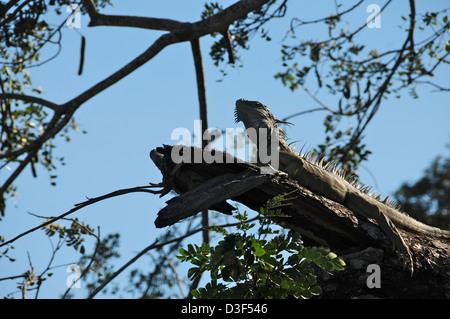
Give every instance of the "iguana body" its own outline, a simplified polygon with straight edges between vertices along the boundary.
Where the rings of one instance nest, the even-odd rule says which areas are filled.
[[[347,181],[334,169],[330,170],[328,165],[323,166],[321,161],[312,162],[302,157],[287,145],[282,136],[285,133],[278,128],[277,123],[286,123],[273,116],[267,107],[259,102],[240,99],[236,103],[236,122],[242,121],[247,129],[256,129],[265,128],[271,131],[276,130],[282,132],[281,136],[278,140],[279,158],[279,169],[308,189],[343,205],[351,210],[356,214],[363,217],[374,219],[390,239],[400,256],[410,262],[410,266],[412,271],[412,258],[410,250],[397,230],[396,226],[416,233],[429,235],[441,238],[450,239],[450,232],[426,225],[420,222],[390,206],[387,200],[380,202],[379,197],[375,198],[367,194],[367,190]],[[258,145],[259,133],[256,138],[249,135],[250,139]]]

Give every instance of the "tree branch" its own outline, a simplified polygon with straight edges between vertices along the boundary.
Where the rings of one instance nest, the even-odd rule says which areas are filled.
[[[21,100],[25,102],[34,103],[47,107],[53,110],[54,111],[58,112],[62,111],[62,106],[58,104],[49,101],[38,97],[14,93],[3,93],[1,94],[0,95],[0,99],[8,99]]]
[[[184,23],[180,21],[169,19],[154,18],[150,17],[128,16],[112,15],[96,14],[90,22],[88,26],[92,27],[99,26],[108,26],[129,27],[147,29],[156,30],[171,31],[176,29],[180,27]]]
[[[20,238],[48,225],[73,213],[80,209],[105,199],[114,197],[130,193],[137,192],[145,192],[155,194],[159,194],[159,191],[153,191],[148,189],[156,186],[151,185],[149,186],[142,186],[125,189],[115,191],[108,194],[93,198],[87,200],[81,203],[75,204],[76,207],[56,217],[55,217],[40,225],[32,228],[22,233],[11,239],[0,244],[0,247],[4,246],[8,244],[12,243]]]
[[[92,18],[93,20],[95,16],[99,14],[94,2],[92,1],[94,0],[83,0],[83,2],[89,15],[92,21]]]
[[[147,29],[171,31],[179,27],[184,23],[176,20],[147,17],[130,16],[110,15],[100,14],[96,8],[92,0],[84,0],[84,4],[91,20],[88,26],[92,27],[99,26],[111,26],[130,27]]]
[[[350,149],[356,144],[357,144],[361,135],[367,126],[378,110],[379,106],[384,95],[392,78],[397,71],[401,64],[405,59],[403,53],[409,46],[410,50],[414,50],[413,34],[415,26],[415,5],[414,0],[410,0],[410,26],[407,37],[402,47],[398,53],[397,58],[394,65],[385,79],[383,83],[379,88],[376,94],[373,98],[366,102],[362,109],[368,108],[371,104],[375,102],[374,106],[371,112],[362,127],[360,127],[360,123],[358,123],[358,127],[352,136],[349,142],[343,149],[343,153],[345,153]]]
[[[87,297],[91,299],[116,277],[128,267],[149,251],[155,249],[159,249],[169,244],[174,243],[180,242],[185,239],[199,232],[203,231],[203,227],[188,232],[184,235],[158,244],[157,241],[150,245],[145,248],[135,256],[122,266],[119,270],[109,277]],[[233,227],[241,224],[243,222],[239,222],[233,223],[223,225],[215,226],[211,226],[208,228],[219,227]],[[245,222],[250,222],[258,219],[260,217],[258,216],[254,218]]]
[[[19,165],[3,184],[0,189],[0,195],[2,195],[8,188],[19,175],[23,170],[31,161],[36,155],[38,151],[38,149],[34,149],[29,152],[25,159],[21,161]],[[2,216],[4,213],[4,208],[2,204],[0,204],[0,212]]]
[[[171,44],[194,40],[211,33],[219,32],[227,27],[237,19],[241,19],[246,17],[248,13],[258,8],[270,0],[242,0],[218,13],[204,20],[201,20],[195,23],[183,23],[169,33],[163,35],[159,38],[142,54],[125,66],[104,80],[98,83],[72,100],[65,104],[70,108],[75,109],[94,96],[117,82],[144,64],[158,54],[162,49]]]
[[[169,266],[173,272],[177,281],[180,291],[182,297],[183,297],[184,299],[185,295],[183,288],[181,279],[177,271],[175,266],[171,260],[168,254],[163,250],[165,260],[166,260]]]
[[[94,252],[88,264],[83,271],[79,277],[74,281],[70,287],[68,287],[61,299],[65,299],[71,288],[74,287],[76,283],[86,276],[86,275],[90,270],[90,268],[95,259],[100,247],[101,242],[100,237],[100,227],[98,227],[98,236],[93,233],[88,233],[91,235],[95,237],[97,242],[96,245]]]
[[[280,174],[267,174],[266,183],[246,187],[240,184],[250,183],[252,180],[242,178],[243,173],[252,169],[252,165],[216,163],[191,163],[187,162],[171,181],[175,190],[183,187],[184,192],[180,196],[171,198],[160,212],[173,214],[183,218],[200,212],[204,204],[197,205],[200,190],[204,188],[202,201],[213,205],[225,199],[216,195],[215,188],[224,188],[225,198],[244,204],[248,208],[259,211],[269,199],[281,194],[289,194],[289,204],[284,206],[279,217],[269,217],[284,228],[299,232],[305,244],[309,246],[325,246],[344,258],[347,265],[346,271],[331,276],[327,273],[320,277],[326,283],[320,285],[324,290],[324,297],[352,297],[374,292],[360,282],[361,276],[365,274],[367,265],[377,263],[383,270],[383,287],[376,293],[390,298],[408,298],[424,296],[424,287],[428,287],[425,295],[430,298],[445,298],[450,290],[442,282],[449,282],[450,272],[449,258],[450,250],[450,243],[444,239],[399,229],[399,231],[413,254],[414,266],[414,277],[405,269],[392,250],[392,243],[376,222],[353,213],[350,209],[327,198],[309,190],[287,176]],[[163,148],[159,148],[166,161],[167,169],[162,171],[164,181],[169,176],[174,176],[171,147],[167,145]],[[194,175],[198,182],[187,184],[186,180],[192,180]],[[222,176],[232,176],[226,181],[218,179]],[[344,285],[346,289],[335,289]]]
[[[201,142],[202,148],[205,148],[209,142],[209,138],[204,140],[204,133],[208,131],[207,109],[206,92],[204,72],[203,65],[201,49],[200,45],[200,41],[198,38],[190,41],[193,55],[196,74],[199,105],[201,124]],[[202,211],[202,226],[205,228],[203,232],[203,242],[208,243],[210,242],[209,230],[207,228],[209,225],[209,221],[208,210]]]
[[[143,53],[122,68],[77,96],[73,99],[61,105],[49,102],[42,99],[28,97],[27,99],[42,103],[44,105],[57,111],[51,121],[47,126],[43,134],[20,149],[0,155],[0,159],[15,157],[30,151],[34,156],[44,143],[58,134],[69,122],[72,118],[75,112],[82,104],[127,76],[154,57],[167,46],[171,44],[194,40],[208,34],[224,30],[236,20],[245,18],[249,12],[259,8],[271,0],[243,0],[236,3],[216,14],[206,19],[193,23],[179,23],[173,20],[148,18],[108,16],[99,14],[92,0],[86,0],[84,3],[91,18],[93,24],[101,22],[106,23],[106,21],[120,23],[124,26],[130,24],[141,26],[146,25],[148,29],[149,24],[155,29],[170,28],[170,32],[165,34],[160,37]],[[16,171],[1,188],[3,193],[28,163],[32,156],[28,156],[27,161],[23,161]],[[19,95],[14,98],[25,100],[24,96]]]

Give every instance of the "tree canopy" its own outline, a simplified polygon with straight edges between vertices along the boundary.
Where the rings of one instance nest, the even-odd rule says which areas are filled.
[[[309,3],[301,3],[302,12],[297,12],[299,5],[286,0],[243,0],[233,3],[205,2],[196,14],[196,20],[188,20],[174,7],[171,15],[159,16],[144,12],[134,5],[116,4],[128,11],[124,13],[114,9],[115,2],[110,0],[84,0],[76,3],[65,0],[13,0],[0,2],[0,14],[1,190],[0,204],[2,223],[22,238],[39,229],[52,243],[50,262],[41,269],[35,269],[31,252],[27,268],[1,280],[19,282],[17,291],[12,291],[5,297],[38,297],[54,272],[54,259],[63,248],[72,247],[71,253],[90,297],[100,292],[146,298],[231,296],[250,297],[309,297],[320,294],[311,266],[339,271],[343,266],[337,256],[325,247],[306,248],[297,235],[271,228],[270,232],[258,211],[253,219],[261,227],[255,227],[246,213],[240,212],[233,221],[206,211],[182,224],[175,225],[156,236],[145,236],[145,246],[118,270],[115,261],[121,256],[119,232],[101,233],[100,227],[73,213],[93,204],[110,198],[138,192],[155,196],[154,185],[130,187],[119,182],[116,190],[107,189],[107,195],[89,198],[57,218],[61,212],[33,212],[34,225],[46,220],[44,225],[23,229],[15,222],[9,224],[8,215],[16,200],[18,206],[29,199],[21,198],[21,179],[28,171],[41,182],[45,171],[55,189],[59,188],[59,171],[74,164],[65,161],[74,132],[81,131],[89,135],[75,117],[98,105],[100,111],[91,113],[94,122],[108,123],[110,112],[123,111],[123,121],[112,122],[102,140],[97,141],[99,152],[89,154],[97,164],[111,160],[102,156],[101,147],[104,142],[116,148],[121,159],[127,159],[125,144],[153,136],[163,122],[168,132],[181,125],[180,112],[193,102],[198,102],[198,109],[191,119],[201,118],[200,134],[206,131],[217,112],[219,119],[224,113],[206,101],[220,89],[232,74],[245,73],[246,67],[272,47],[279,53],[277,62],[257,60],[259,72],[277,70],[263,79],[272,86],[280,85],[287,95],[309,97],[316,107],[289,109],[280,97],[277,111],[288,120],[303,119],[312,113],[321,113],[323,138],[314,150],[337,162],[350,173],[357,175],[372,154],[371,145],[366,142],[365,134],[387,102],[396,99],[401,103],[405,96],[429,105],[420,97],[430,91],[444,98],[450,89],[440,75],[448,69],[450,47],[448,9],[445,5],[420,5],[413,0],[399,4],[389,0],[375,4],[362,0],[349,4],[333,0],[322,11],[308,14]],[[445,228],[449,228],[448,197],[448,158],[429,155],[436,158],[421,180],[412,186],[405,185],[396,192],[397,199],[410,214],[431,224]],[[130,29],[138,29],[133,56],[116,67],[117,61],[107,70],[97,70],[92,58],[106,61],[115,54],[98,37],[91,41],[92,31],[119,34]],[[102,106],[104,96],[115,90],[131,96],[146,89],[146,80],[152,85],[144,104],[152,106],[146,136],[136,136],[143,111],[125,104]],[[35,74],[63,58],[66,45],[72,49],[66,70],[45,75],[48,82],[65,84],[64,94],[53,97],[47,92],[41,77],[36,81]],[[176,74],[184,75],[184,71],[170,69],[181,65],[161,59],[171,55],[173,46],[188,44],[191,49],[173,59],[185,62],[185,55],[190,58],[192,77],[179,84]],[[1,234],[1,263],[18,263],[12,239]],[[154,105],[151,93],[159,89],[167,95],[184,96],[177,105]],[[277,275],[284,267],[301,278],[299,285],[292,285]],[[241,268],[217,257],[227,251],[231,240],[236,248],[233,253]],[[128,286],[124,289],[112,280],[125,270],[129,271]],[[131,268],[136,260],[151,253],[151,266]],[[199,282],[205,269],[211,271],[212,282],[202,290]],[[181,270],[179,260],[190,261],[196,266],[189,271]],[[204,234],[198,245],[187,245],[192,235]],[[130,223],[144,223],[132,218],[134,207],[124,213]],[[170,106],[171,118],[160,117],[158,111]],[[213,69],[217,82],[210,94],[212,79],[206,77]],[[60,296],[70,297],[73,289],[57,291]],[[228,290],[218,279],[239,286]],[[389,31],[381,36],[367,33],[378,29]],[[254,94],[264,91],[249,84],[247,88]],[[247,276],[256,270],[263,282]],[[141,155],[150,163],[147,152],[156,145],[145,145],[147,154]],[[293,263],[303,258],[307,261],[297,269]],[[117,165],[116,170],[136,164],[128,162]],[[278,258],[282,253],[295,253],[287,259]],[[209,57],[201,52],[207,42]],[[217,247],[210,239],[211,232],[218,241]],[[164,83],[166,73],[175,74]],[[282,291],[274,292],[273,287],[283,287]],[[127,82],[137,76],[133,85]],[[256,235],[246,231],[252,227]],[[118,140],[107,141],[110,135]],[[151,140],[160,145],[167,142]],[[157,207],[145,208],[156,212]]]

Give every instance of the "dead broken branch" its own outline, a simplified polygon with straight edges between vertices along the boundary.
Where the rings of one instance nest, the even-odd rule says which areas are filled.
[[[367,293],[371,293],[361,279],[367,277],[366,268],[373,263],[380,265],[383,270],[384,282],[389,283],[387,289],[383,291],[384,296],[395,298],[417,297],[424,294],[417,291],[417,287],[443,287],[439,283],[450,281],[450,246],[448,242],[399,230],[412,251],[416,270],[413,278],[402,268],[402,264],[393,252],[389,240],[374,221],[357,217],[352,211],[340,204],[314,193],[303,187],[283,173],[276,171],[271,174],[264,174],[258,166],[244,162],[228,154],[216,150],[185,147],[178,150],[171,146],[166,145],[153,149],[150,156],[163,175],[161,197],[172,190],[180,194],[166,202],[167,206],[160,210],[155,221],[156,227],[166,227],[209,208],[229,215],[234,209],[226,200],[236,201],[256,211],[265,205],[267,201],[280,194],[289,194],[289,205],[282,207],[282,216],[273,219],[283,227],[299,232],[305,244],[327,246],[343,258],[347,264],[346,271],[334,276],[324,275],[320,279],[325,297],[350,297]],[[445,298],[450,291],[443,289],[427,288],[427,298]],[[184,152],[183,162],[175,163],[172,158],[180,152]],[[336,290],[337,285],[345,285],[345,293]],[[206,160],[213,158],[217,161]]]

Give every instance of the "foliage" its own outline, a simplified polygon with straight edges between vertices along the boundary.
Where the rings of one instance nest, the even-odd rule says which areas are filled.
[[[429,80],[442,65],[447,64],[450,51],[448,9],[435,12],[415,13],[414,0],[410,0],[409,12],[404,14],[404,42],[388,51],[380,52],[361,36],[366,25],[350,30],[344,17],[362,5],[365,1],[358,1],[343,11],[339,1],[335,1],[336,13],[314,21],[292,20],[290,29],[280,45],[282,68],[274,77],[292,91],[302,88],[318,100],[308,87],[323,90],[334,98],[333,108],[321,103],[321,109],[328,113],[324,118],[325,140],[318,151],[340,162],[349,173],[353,173],[361,162],[368,159],[370,151],[363,141],[364,130],[376,114],[384,99],[391,97],[399,98],[405,90],[413,97],[418,98],[416,88],[423,84],[429,85],[441,92],[449,89]],[[280,233],[271,222],[271,218],[283,219],[283,215],[278,209],[283,198],[278,198],[262,209],[258,228],[244,213],[235,216],[238,220],[237,232],[229,232],[226,227],[215,227],[215,231],[223,236],[217,244],[190,245],[180,250],[185,236],[175,237],[184,231],[174,227],[158,240],[163,247],[145,254],[151,258],[151,268],[130,270],[129,283],[125,290],[117,285],[101,291],[114,294],[125,291],[144,298],[183,297],[183,292],[174,293],[172,287],[186,283],[176,274],[177,260],[171,260],[176,251],[180,251],[179,260],[194,264],[188,274],[190,278],[199,279],[202,274],[210,272],[211,282],[198,290],[194,284],[192,294],[198,298],[289,298],[309,298],[320,293],[320,289],[316,284],[314,271],[319,268],[326,271],[343,270],[344,263],[334,254],[324,247],[304,247],[297,233]],[[3,216],[5,195],[14,196],[17,190],[15,180],[27,166],[36,177],[41,167],[48,171],[51,184],[56,185],[56,168],[64,163],[64,157],[57,154],[55,136],[70,141],[70,133],[79,128],[72,114],[66,114],[67,122],[61,121],[59,110],[48,103],[42,106],[37,99],[21,99],[16,96],[37,97],[44,89],[32,81],[31,70],[55,58],[60,51],[63,29],[69,15],[66,9],[73,1],[68,0],[26,1],[11,0],[0,2],[0,101],[1,110],[0,131],[0,170],[11,170],[9,177],[3,180],[0,190],[0,211]],[[119,256],[119,234],[111,234],[101,239],[91,228],[72,218],[70,225],[50,224],[45,229],[45,236],[58,240],[55,246],[52,242],[52,256],[48,266],[39,272],[35,270],[29,257],[30,268],[9,279],[21,278],[23,282],[18,286],[24,299],[29,288],[36,290],[36,298],[43,282],[50,276],[54,257],[61,247],[67,246],[80,257],[79,263],[86,272],[83,279],[89,294],[118,273],[112,265]],[[211,34],[215,40],[209,53],[212,60],[225,76],[225,67],[242,62],[239,53],[243,50],[249,50],[252,37],[259,36],[271,42],[267,22],[286,16],[287,0],[272,0],[249,14],[247,18],[234,21],[227,30]],[[405,209],[428,223],[445,228],[450,224],[448,217],[449,159],[436,158],[425,177],[412,186],[404,185],[397,193],[397,198]],[[305,38],[303,27],[308,25],[323,26],[329,36],[319,40]],[[225,9],[219,2],[206,3],[201,19],[207,18]],[[15,262],[10,246],[1,252],[2,261]],[[85,241],[88,236],[94,236],[97,241],[94,249],[88,254]],[[54,45],[56,56],[41,58],[42,49]],[[62,130],[52,135],[46,130],[57,122],[64,124]],[[92,0],[98,9],[111,4],[110,0]],[[86,1],[80,1],[82,14],[87,14]],[[351,127],[342,128],[342,123],[350,118]],[[59,19],[56,25],[49,18],[55,14]],[[428,215],[429,211],[438,211],[435,217]],[[192,232],[190,221],[185,234]],[[388,0],[382,10],[386,9],[392,1]],[[45,139],[43,144],[34,142]]]
[[[257,34],[267,41],[271,41],[271,38],[268,34],[269,31],[263,28],[267,22],[275,18],[280,18],[284,16],[287,10],[286,1],[282,1],[279,5],[277,1],[272,0],[253,12],[245,19],[236,20],[232,26],[227,30],[228,34],[227,36],[216,34],[211,35],[217,39],[212,45],[210,51],[210,56],[217,67],[224,63],[226,57],[228,54],[228,65],[235,67],[236,63],[240,61],[239,49],[250,50],[249,41]],[[217,2],[205,3],[205,8],[201,15],[202,19],[207,18],[223,10],[223,7]],[[219,69],[223,75],[226,75],[224,68]],[[231,53],[228,43],[228,37],[231,43]]]
[[[417,98],[416,86],[424,78],[432,77],[435,70],[440,64],[448,64],[447,58],[450,53],[450,46],[448,37],[450,26],[447,15],[448,8],[438,12],[427,12],[416,16],[414,1],[410,1],[410,16],[401,18],[409,23],[405,29],[405,39],[402,47],[381,52],[367,40],[368,34],[361,35],[367,26],[363,24],[354,30],[350,30],[344,16],[364,2],[360,0],[353,8],[316,21],[301,21],[295,18],[291,24],[290,39],[284,42],[281,50],[283,70],[274,76],[292,91],[302,88],[317,99],[306,86],[319,90],[325,89],[329,95],[335,96],[334,103],[337,107],[329,107],[320,102],[321,108],[329,113],[323,121],[326,135],[325,142],[318,146],[318,151],[341,163],[344,169],[350,173],[354,173],[361,162],[367,160],[371,152],[363,142],[362,133],[379,108],[382,101],[390,96],[400,98],[402,91],[406,89],[413,97]],[[303,27],[321,22],[327,30],[327,38],[323,40],[308,40],[304,38]],[[339,125],[343,119],[354,119],[351,126],[342,129]],[[418,35],[426,40],[414,42]],[[427,82],[443,90],[447,90],[434,83]],[[390,4],[389,0],[380,12]],[[363,39],[362,43],[356,42]]]
[[[113,234],[109,234],[97,244],[95,251],[91,254],[83,254],[78,263],[82,269],[87,269],[87,274],[83,281],[84,284],[90,294],[95,288],[115,272],[115,269],[111,265],[114,259],[120,257],[119,249],[120,243],[120,234],[117,233]],[[104,288],[103,293],[107,293],[116,294],[119,288],[113,286],[111,289]]]
[[[79,250],[81,254],[85,254],[85,248],[83,244],[85,240],[83,235],[90,234],[90,235],[94,234],[94,230],[89,227],[89,225],[85,225],[83,222],[79,222],[78,219],[73,219],[70,227],[65,227],[64,225],[55,223],[50,224],[45,227],[45,232],[47,237],[51,237],[58,233],[59,239],[63,240],[68,247],[73,247],[77,251]]]
[[[179,267],[180,260],[172,257],[184,243],[180,240],[166,247],[147,253],[149,260],[149,267],[139,267],[132,269],[128,280],[129,284],[126,290],[134,296],[147,299],[182,298],[186,297],[184,290],[180,288],[178,293],[175,286],[181,287],[181,283],[182,279],[175,270]],[[182,225],[174,225],[173,227],[158,238],[158,242],[164,243],[176,239],[179,234],[184,232]],[[193,220],[187,220],[189,226]]]
[[[62,34],[61,29],[65,25],[67,18],[58,26],[53,25],[48,19],[48,13],[52,11],[59,15],[63,13],[70,14],[65,11],[73,1],[67,0],[53,0],[51,1],[25,1],[19,5],[18,1],[10,1],[6,3],[0,3],[0,93],[17,94],[40,94],[44,91],[41,86],[33,84],[30,74],[30,69],[41,65],[55,58],[60,53]],[[51,116],[49,110],[33,101],[21,101],[17,99],[0,98],[1,111],[0,134],[0,168],[16,169],[22,164],[30,164],[33,176],[37,177],[37,165],[45,168],[49,173],[49,177],[52,185],[56,185],[56,175],[55,170],[58,164],[64,165],[64,157],[56,155],[54,151],[56,147],[52,140],[48,140],[41,149],[32,150],[30,144],[43,134]],[[0,212],[3,217],[5,205],[4,200],[6,194],[12,199],[17,193],[17,188],[9,178],[0,188]],[[41,62],[41,49],[47,45],[57,46],[56,55]],[[70,130],[78,130],[78,125],[72,118],[60,135],[70,142]],[[30,158],[26,159],[25,155],[13,156],[22,148],[30,150]],[[110,4],[110,0],[96,0],[94,1],[100,8]],[[81,6],[81,12],[85,13],[85,9]]]
[[[256,224],[246,221],[246,214],[239,214],[235,217],[242,223],[237,227],[240,232],[229,233],[224,229],[215,229],[225,236],[215,247],[205,243],[200,246],[189,244],[187,249],[181,248],[178,258],[184,261],[188,261],[195,266],[188,270],[188,275],[192,280],[201,275],[206,271],[210,272],[211,280],[205,287],[191,292],[195,298],[243,298],[247,299],[266,298],[310,298],[321,293],[320,287],[316,285],[313,263],[325,271],[342,270],[345,263],[327,248],[321,247],[304,247],[299,234],[292,232],[275,235],[279,232],[269,227],[271,225],[270,218],[282,218],[280,207],[285,196],[277,196],[266,205],[261,211],[263,217],[259,229],[254,233],[249,232]]]
[[[403,184],[395,194],[396,199],[401,205],[403,209],[415,218],[435,227],[446,229],[450,229],[450,199],[448,195],[450,192],[450,157],[444,158],[438,155],[425,172],[425,176],[413,184]]]
[[[364,23],[351,31],[345,17],[363,6],[364,1],[359,1],[348,8],[336,1],[336,13],[314,21],[305,21],[295,18],[291,21],[291,27],[281,44],[282,69],[274,76],[292,90],[303,88],[312,94],[306,86],[325,90],[335,98],[335,107],[322,106],[328,113],[324,118],[325,142],[318,146],[317,151],[340,163],[348,173],[355,174],[359,164],[368,159],[371,152],[363,141],[363,132],[378,110],[382,101],[390,96],[398,97],[406,89],[412,96],[417,97],[416,87],[423,82],[445,92],[449,89],[428,80],[441,65],[449,63],[447,59],[450,54],[448,8],[434,12],[416,13],[414,1],[409,1],[409,14],[403,15],[405,34],[405,41],[401,47],[382,52],[371,46],[363,32],[367,27]],[[1,93],[18,94],[40,94],[44,89],[31,82],[30,69],[48,61],[41,61],[40,53],[44,46],[55,45],[59,50],[61,45],[62,29],[68,17],[66,10],[71,1],[67,0],[10,2],[0,4],[0,16],[4,17],[0,24]],[[44,137],[48,140],[35,150],[35,141],[43,136],[52,119],[52,111],[33,101],[8,98],[1,98],[0,167],[15,171],[1,186],[1,200],[6,195],[13,197],[18,192],[14,180],[28,164],[36,177],[39,165],[48,171],[52,186],[56,184],[56,169],[59,164],[64,165],[64,157],[57,154],[53,138]],[[211,47],[210,56],[216,66],[222,66],[228,54],[228,66],[240,61],[239,51],[249,49],[252,38],[258,35],[270,42],[268,22],[286,16],[288,2],[271,0],[244,18],[237,20],[224,32],[211,34],[216,40]],[[326,30],[327,38],[318,40],[305,39],[302,27],[316,25],[319,34],[322,27]],[[218,2],[207,2],[200,18],[205,19],[223,10],[223,6]],[[73,117],[61,132],[62,136],[70,141],[70,131],[79,129]],[[67,17],[58,26],[47,20],[50,12]],[[94,3],[99,9],[111,4],[110,0],[95,0]],[[346,118],[351,125],[343,128],[341,124]],[[83,15],[87,12],[84,2],[80,2]],[[391,1],[387,1],[381,10],[388,10]],[[0,201],[2,215],[5,207],[4,201]],[[420,37],[424,40],[413,40]]]

